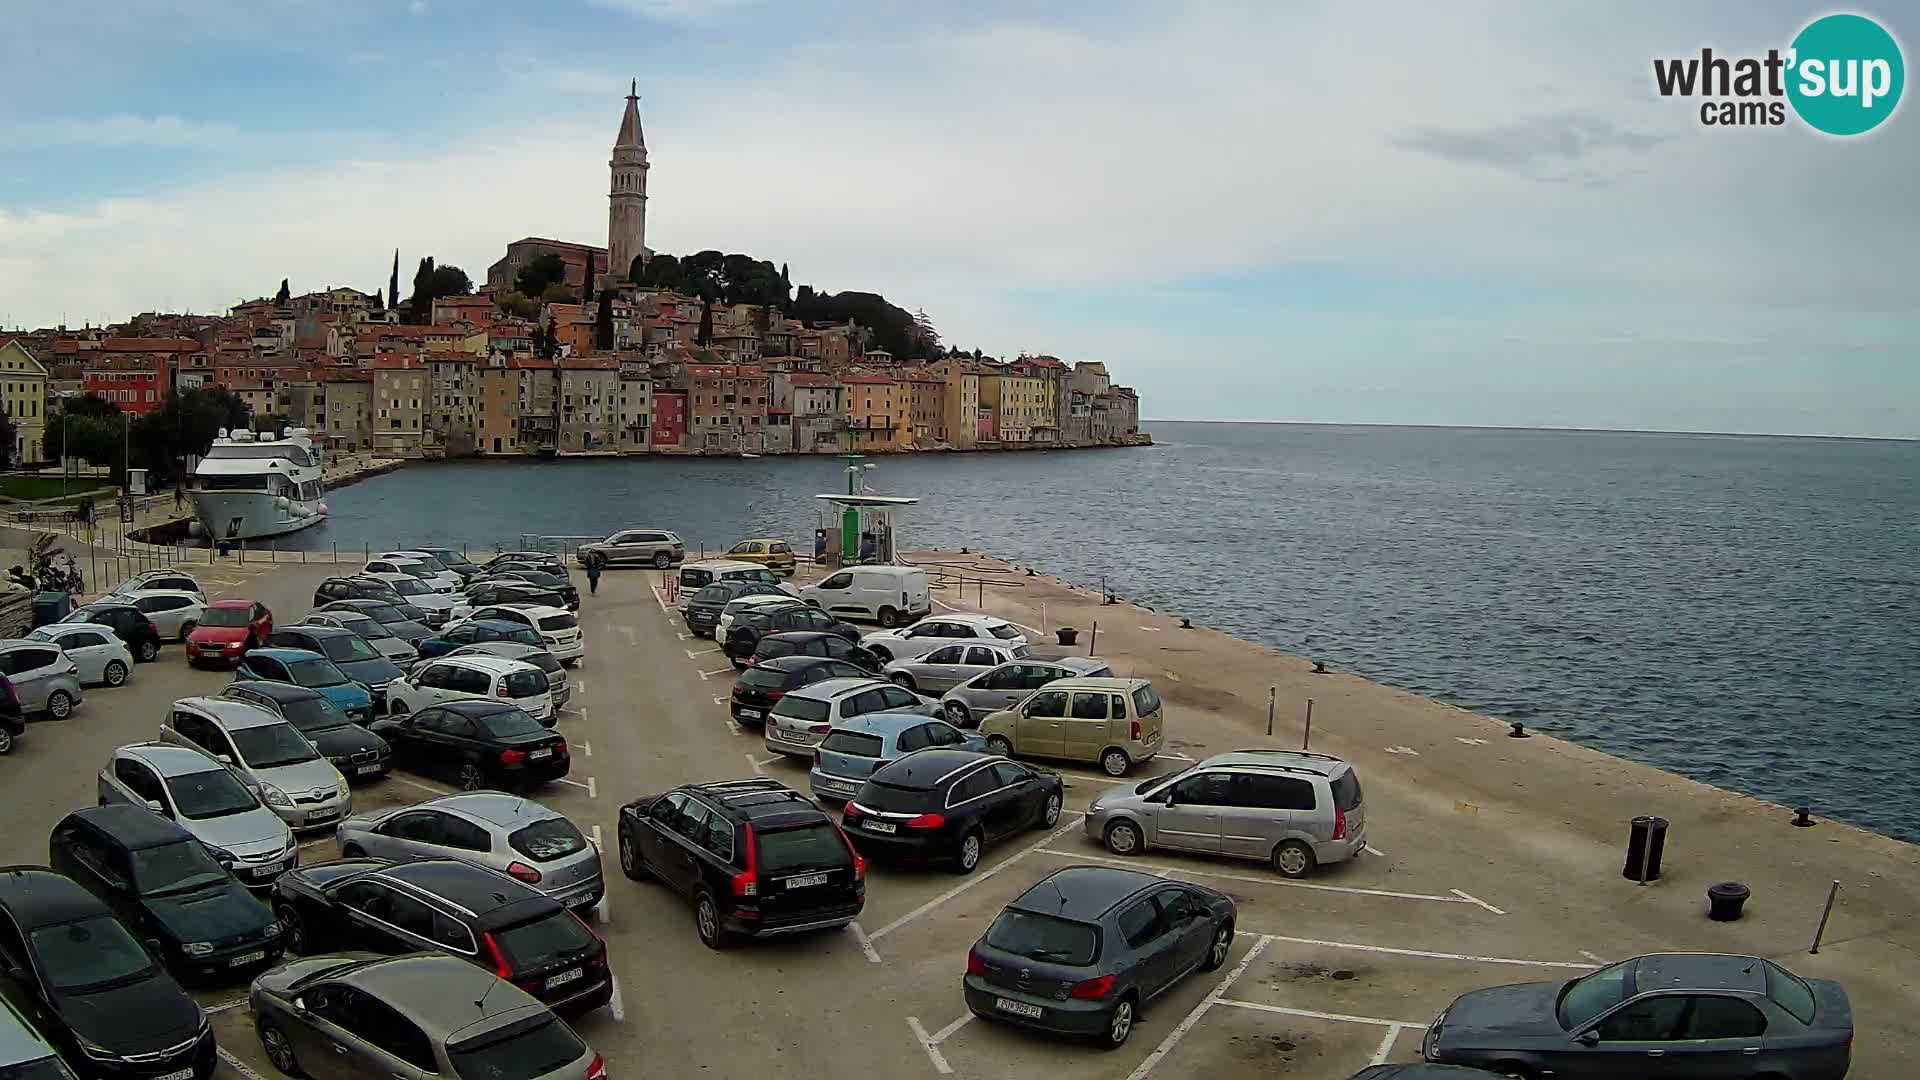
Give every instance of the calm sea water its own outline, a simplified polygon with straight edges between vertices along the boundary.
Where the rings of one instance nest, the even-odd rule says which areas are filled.
[[[923,498],[900,522],[902,544],[977,548],[1091,585],[1105,576],[1122,595],[1282,649],[1740,791],[1920,841],[1920,804],[1909,798],[1920,761],[1913,735],[1920,713],[1920,443],[1625,433],[1163,423],[1150,425],[1161,446],[1128,450],[881,458],[869,478],[874,491]],[[521,534],[604,534],[626,524],[656,524],[714,548],[746,535],[780,533],[806,545],[818,518],[817,494],[846,488],[836,459],[678,459],[456,464],[409,468],[331,494],[332,520],[296,542],[312,546],[442,542],[517,543]]]

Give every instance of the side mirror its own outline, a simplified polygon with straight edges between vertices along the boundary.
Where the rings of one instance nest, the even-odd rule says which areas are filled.
[[[231,756],[226,754],[217,754],[215,760],[221,765],[230,767],[233,766],[234,762]]]
[[[1600,1039],[1596,1029],[1588,1029],[1576,1036],[1576,1042],[1583,1046],[1590,1048],[1599,1045]]]
[[[307,1008],[303,997],[297,997],[292,1000],[291,1004],[296,1011],[305,1012]]]
[[[147,949],[157,961],[164,963],[165,950],[163,944],[158,938],[145,938],[144,943]]]
[[[1177,805],[1177,799],[1174,791],[1170,789],[1160,796],[1161,801],[1167,806],[1171,808]]]
[[[151,799],[146,799],[145,806],[151,811],[161,814],[165,814],[165,810],[163,805],[159,800]]]

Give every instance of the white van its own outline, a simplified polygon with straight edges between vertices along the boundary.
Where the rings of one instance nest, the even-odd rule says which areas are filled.
[[[680,612],[685,613],[690,598],[702,588],[717,581],[734,580],[748,580],[779,586],[782,580],[765,566],[740,560],[710,559],[683,564],[679,571],[676,606]]]
[[[839,618],[872,620],[887,628],[905,625],[931,613],[928,574],[923,568],[903,566],[874,565],[850,567],[840,570],[816,584],[800,589],[800,598]]]

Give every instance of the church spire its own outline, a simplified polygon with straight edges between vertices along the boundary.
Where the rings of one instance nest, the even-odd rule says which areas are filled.
[[[637,79],[630,84],[630,92],[626,99],[626,106],[615,147],[644,147],[645,143],[638,108]]]

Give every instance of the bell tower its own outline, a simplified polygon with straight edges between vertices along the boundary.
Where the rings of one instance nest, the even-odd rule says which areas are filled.
[[[610,161],[609,256],[608,278],[610,283],[627,282],[633,259],[646,252],[645,238],[648,161],[638,108],[637,83],[635,79],[626,98],[625,109]]]

